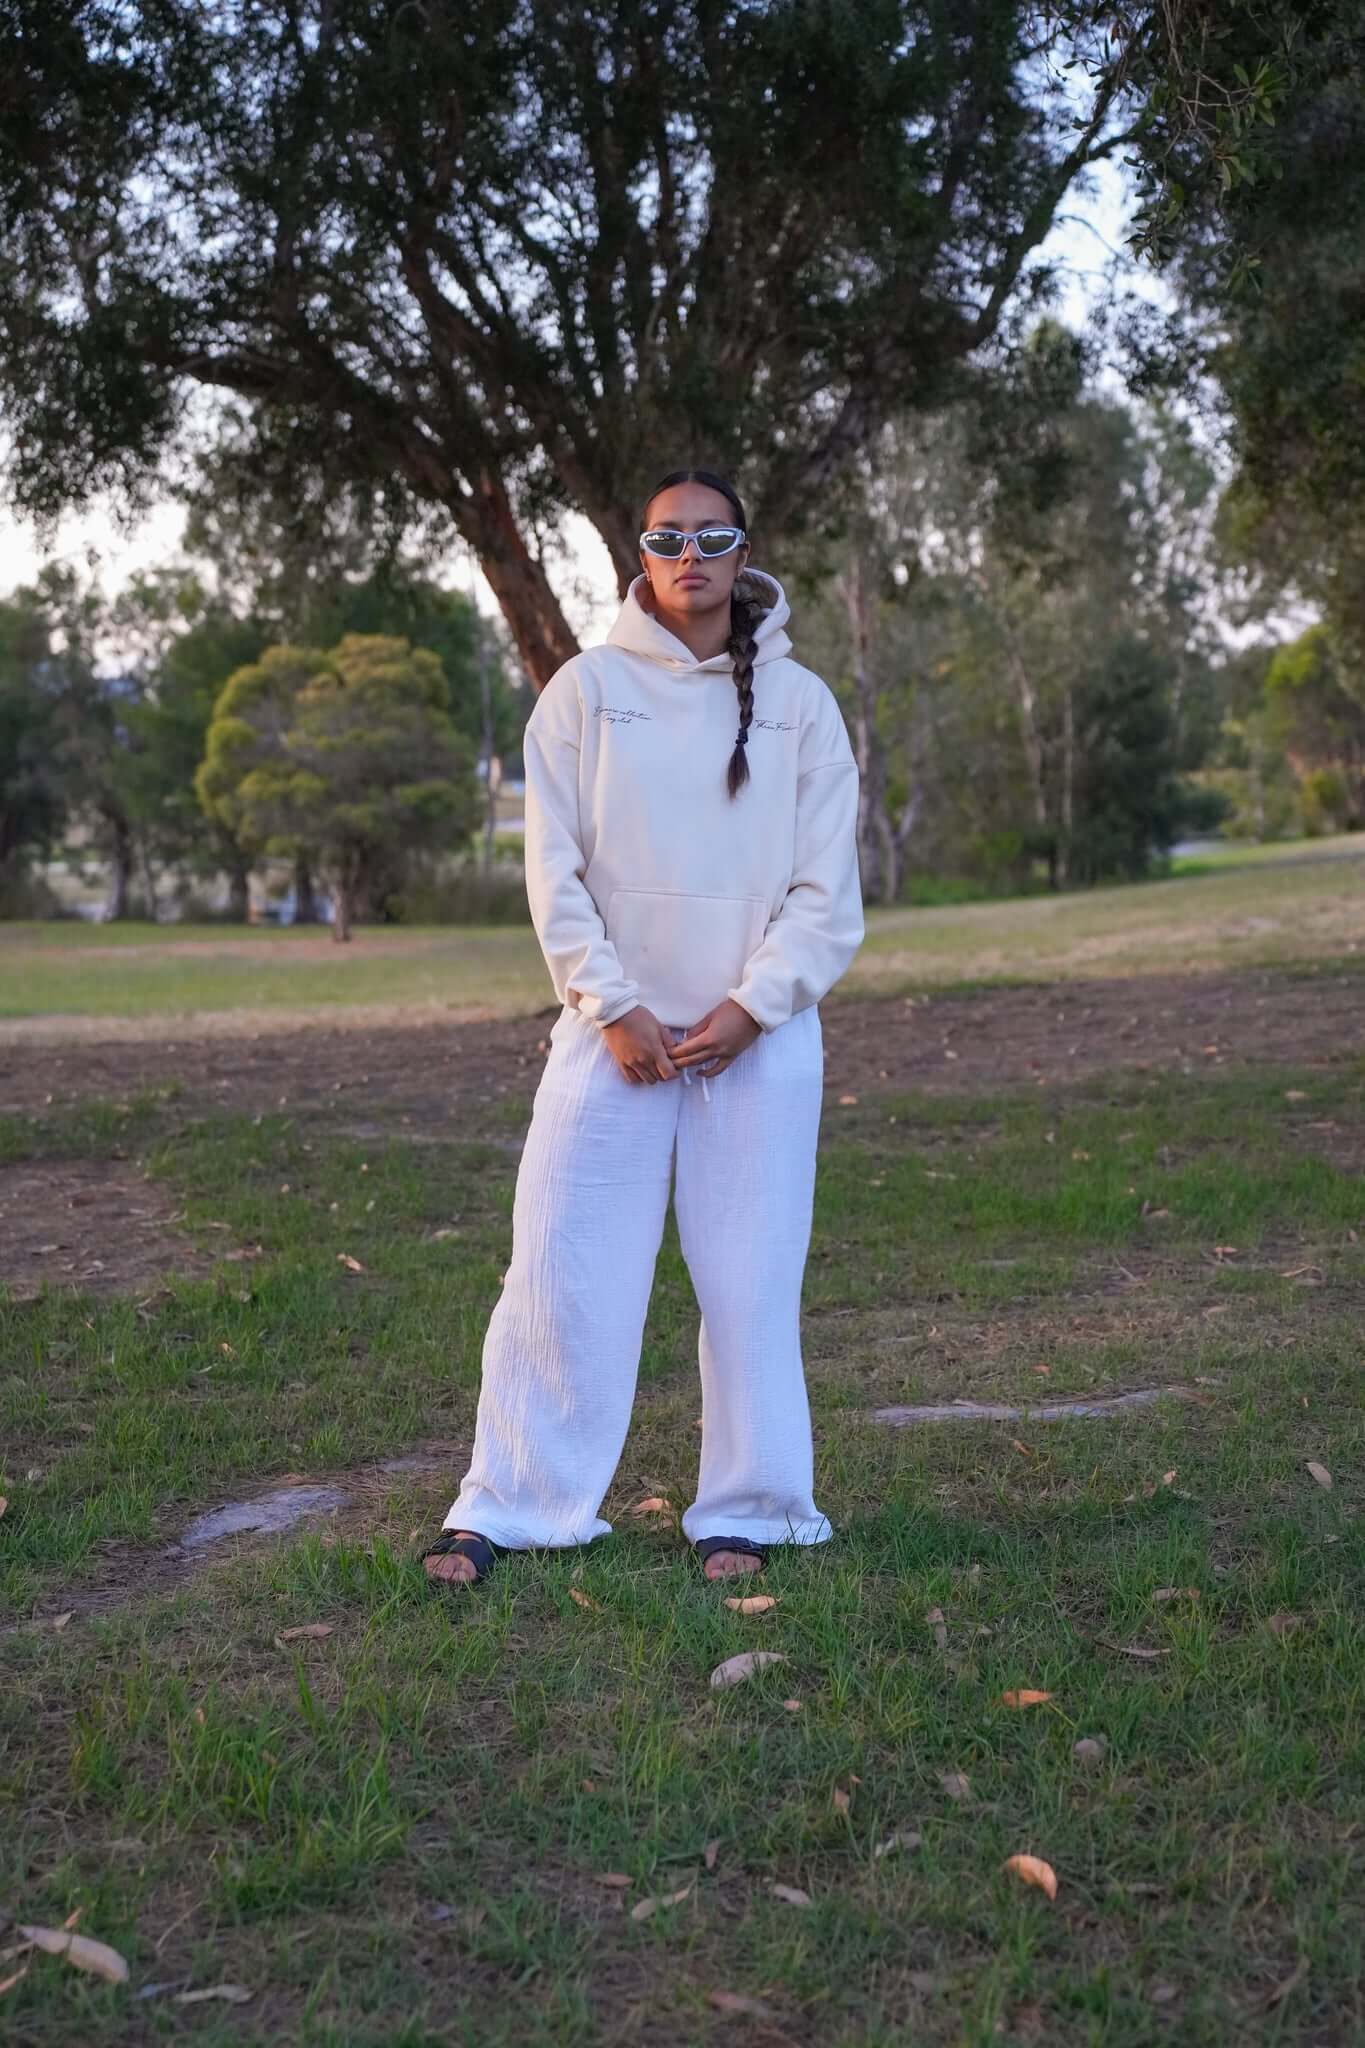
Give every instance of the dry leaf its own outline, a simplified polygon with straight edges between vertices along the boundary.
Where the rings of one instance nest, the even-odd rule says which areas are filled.
[[[809,1906],[811,1902],[810,1895],[801,1889],[774,1882],[769,1886],[774,1895],[786,1902],[799,1906]]]
[[[925,1617],[926,1624],[933,1630],[936,1644],[940,1649],[947,1648],[947,1633],[944,1616],[941,1608],[935,1607],[928,1611]]]
[[[837,1811],[845,1814],[849,1811],[851,1802],[851,1792],[844,1786],[836,1784],[832,1792],[832,1804]],[[849,1774],[848,1782],[849,1786],[859,1784],[862,1780],[855,1774]]]
[[[0,1495],[0,1517],[4,1514],[8,1505],[7,1497]]]
[[[1186,1599],[1197,1602],[1201,1596],[1199,1590],[1192,1587],[1164,1587],[1155,1590],[1152,1596],[1153,1602],[1157,1604],[1165,1604],[1180,1599]]]
[[[1011,1444],[1018,1452],[1026,1457],[1031,1458],[1036,1454],[1024,1443],[1020,1440],[1016,1439],[1011,1439]]]
[[[846,1094],[839,1097],[838,1100],[840,1106],[855,1106],[858,1102],[858,1096],[851,1094]]]
[[[640,1515],[650,1513],[670,1512],[670,1505],[664,1497],[651,1497],[641,1501],[633,1506],[629,1511],[632,1515]]]
[[[778,1597],[767,1594],[741,1597],[737,1596],[726,1597],[724,1605],[742,1614],[748,1615],[762,1613],[778,1604]]]
[[[720,1844],[720,1838],[713,1838],[707,1842],[704,1851],[704,1865],[708,1872],[714,1870]]]
[[[1280,1612],[1271,1616],[1268,1620],[1267,1626],[1277,1637],[1284,1638],[1296,1632],[1305,1625],[1304,1617],[1290,1612]]]
[[[691,1880],[687,1885],[672,1893],[643,1899],[631,1909],[631,1919],[637,1921],[642,1921],[653,1915],[659,1908],[680,1902],[686,1898],[692,1890],[696,1880]]]
[[[1086,1737],[1080,1739],[1073,1745],[1072,1754],[1077,1761],[1087,1765],[1096,1765],[1103,1761],[1107,1748],[1107,1743],[1104,1738],[1092,1738]]]
[[[1315,1461],[1308,1461],[1306,1469],[1317,1484],[1325,1489],[1330,1490],[1333,1483],[1331,1473],[1322,1465]]]
[[[601,1603],[576,1587],[570,1587],[570,1596],[577,1604],[592,1611],[603,1612]]]
[[[790,1712],[800,1712],[803,1708],[803,1703],[799,1700],[794,1698],[790,1698],[782,1702],[783,1708]]]
[[[337,1259],[349,1272],[360,1273],[366,1270],[360,1262],[349,1254],[338,1254]]]
[[[75,1967],[95,1974],[112,1983],[126,1982],[130,1973],[126,1960],[112,1948],[101,1942],[79,1934],[38,1925],[18,1925],[16,1932],[22,1940],[49,1954],[63,1957]]]
[[[59,1632],[65,1629],[74,1617],[74,1611],[66,1611],[51,1618],[50,1625],[54,1632]]]
[[[20,1969],[4,1979],[0,1981],[0,1995],[2,1995],[15,1987],[28,1973],[28,1965],[23,1965]]]
[[[274,1639],[277,1646],[281,1646],[298,1639],[320,1640],[329,1636],[334,1632],[334,1624],[316,1622],[308,1624],[294,1626],[279,1632]]]
[[[1170,1648],[1154,1648],[1138,1645],[1122,1645],[1098,1637],[1094,1639],[1103,1646],[1121,1654],[1143,1660],[1155,1660],[1172,1654]]]
[[[1051,1866],[1045,1861],[1030,1855],[1018,1854],[1007,1859],[1004,1867],[1023,1882],[1043,1890],[1050,1899],[1055,1899],[1057,1892],[1057,1878]]]
[[[608,1887],[620,1889],[628,1888],[635,1882],[630,1875],[618,1872],[610,1872],[594,1875],[592,1881]]]
[[[723,1662],[711,1673],[710,1682],[712,1689],[724,1689],[750,1678],[763,1664],[790,1661],[780,1653],[758,1650],[739,1653]]]
[[[883,1842],[874,1846],[874,1860],[899,1848],[905,1850],[913,1850],[921,1846],[923,1837],[919,1832],[911,1830],[901,1830],[894,1833]]]
[[[1002,1705],[1011,1708],[1023,1708],[1048,1702],[1053,1698],[1050,1692],[1030,1689],[1011,1689],[1003,1692],[1000,1697]]]
[[[940,1773],[939,1780],[943,1790],[951,1798],[960,1802],[969,1802],[972,1796],[969,1781],[965,1774],[951,1771]]]
[[[224,1983],[211,1987],[177,1993],[173,2003],[187,2005],[213,2001],[219,2001],[232,2004],[245,2004],[255,1995],[250,1988],[238,1984]]]

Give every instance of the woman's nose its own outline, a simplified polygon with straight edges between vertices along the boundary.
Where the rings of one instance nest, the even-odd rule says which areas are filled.
[[[702,559],[698,540],[690,535],[685,541],[680,560],[686,560],[690,549],[694,557],[698,562]]]

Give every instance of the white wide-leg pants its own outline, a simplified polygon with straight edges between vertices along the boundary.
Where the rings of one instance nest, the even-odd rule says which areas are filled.
[[[701,1310],[699,1349],[703,1423],[698,1492],[680,1522],[688,1541],[720,1533],[771,1543],[820,1544],[834,1533],[813,1499],[813,1443],[800,1340],[800,1301],[811,1226],[823,1076],[822,1028],[814,1005],[754,1042],[714,1078],[692,1073],[652,1084],[627,1081],[595,1026],[566,1004],[553,1028],[514,1191],[512,1258],[487,1328],[471,1464],[443,1526],[476,1530],[511,1548],[569,1547],[611,1532],[598,1510],[620,1460],[633,1408],[642,1339],[676,1158],[675,1206],[681,1246]]]

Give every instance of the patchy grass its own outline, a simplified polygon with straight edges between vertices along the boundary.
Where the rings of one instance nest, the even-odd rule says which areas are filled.
[[[41,1956],[3,2000],[13,2039],[36,2048],[181,2037],[323,2044],[596,2042],[606,2034],[836,2043],[1353,2041],[1361,2031],[1365,1648],[1362,1627],[1360,1333],[1365,1291],[1365,1063],[1334,1070],[1136,1074],[975,1098],[886,1091],[827,1111],[804,1322],[821,1503],[839,1532],[831,1546],[777,1554],[759,1584],[779,1605],[745,1618],[696,1572],[669,1517],[629,1513],[645,1494],[687,1506],[697,1470],[696,1310],[670,1215],[646,1337],[635,1423],[605,1512],[616,1533],[584,1550],[504,1561],[484,1586],[433,1600],[412,1557],[457,1487],[472,1427],[483,1332],[509,1250],[517,1120],[498,1102],[471,1143],[360,1142],[283,1115],[195,1117],[156,1097],[12,1124],[9,1156],[72,1156],[118,1145],[174,1190],[196,1243],[240,1257],[135,1302],[57,1299],[0,1310],[3,1592],[24,1623],[6,1638],[4,1899],[19,1918],[79,1924],[129,1957],[131,1984],[110,1988]],[[194,1511],[291,1474],[338,1481],[349,1502],[328,1524],[274,1544],[245,1542],[192,1573],[162,1556]],[[1141,1387],[1189,1387],[1197,1397],[1101,1421],[885,1427],[875,1408],[965,1396],[1017,1403]],[[723,1657],[757,1646],[786,1658],[730,1692],[707,1683]],[[1047,1858],[1060,1879],[1055,1904],[1001,1870],[1020,1851]],[[245,2006],[175,2005],[178,1991],[230,1982],[251,1991]],[[438,1438],[449,1463],[383,1471],[381,1461]],[[712,1990],[763,2001],[770,2023],[719,2011]],[[1000,1703],[1019,1686],[1053,1695],[1027,1712]],[[279,1631],[308,1622],[332,1633],[279,1645]],[[632,1906],[690,1888],[640,1922]]]
[[[80,1019],[123,1020],[123,1029],[171,1036],[191,1018],[223,1030],[305,1023],[321,1014],[377,1023],[437,1021],[450,1012],[493,1017],[523,1015],[553,1000],[532,927],[363,928],[346,947],[310,928],[235,930],[231,927],[0,923],[0,1020],[13,1038],[22,1019],[78,1036]],[[935,987],[1277,965],[1355,955],[1360,944],[1365,833],[1314,843],[1308,849],[1260,849],[1197,874],[1158,882],[990,902],[890,909],[868,905],[866,942],[838,991],[838,999]]]

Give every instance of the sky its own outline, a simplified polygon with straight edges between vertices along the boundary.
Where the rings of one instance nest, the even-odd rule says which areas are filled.
[[[0,594],[31,579],[45,560],[93,561],[106,592],[113,593],[135,572],[175,558],[185,515],[177,506],[164,502],[128,534],[121,532],[114,506],[108,502],[61,521],[50,547],[44,548],[32,527],[15,520],[0,501]],[[1125,171],[1107,161],[1091,169],[1092,191],[1074,192],[1037,257],[1058,264],[1065,280],[1056,313],[1069,324],[1080,327],[1104,284],[1106,267],[1114,256],[1123,257],[1123,234],[1131,200]],[[549,573],[567,620],[583,645],[603,639],[619,608],[616,580],[605,545],[585,517],[570,514],[562,528],[563,564]],[[1165,288],[1149,270],[1126,264],[1125,283],[1160,303],[1167,299]],[[437,579],[453,587],[469,590],[472,564],[461,549]],[[500,609],[481,572],[473,570],[474,595],[480,609],[496,617]]]

